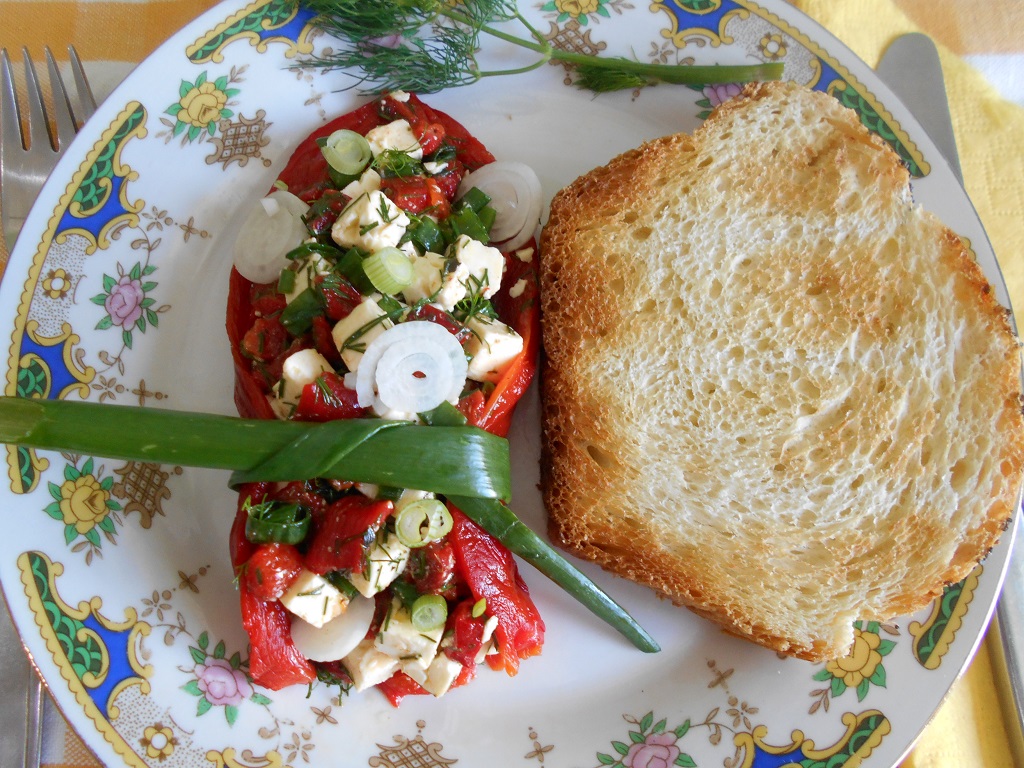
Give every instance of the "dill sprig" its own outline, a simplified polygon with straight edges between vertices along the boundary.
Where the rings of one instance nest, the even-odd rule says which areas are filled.
[[[593,56],[555,48],[522,16],[513,0],[310,0],[302,3],[316,14],[314,24],[342,42],[342,46],[311,62],[322,68],[347,70],[370,93],[402,90],[424,93],[470,84],[484,77],[514,74],[535,69],[555,60],[577,72],[577,86],[597,92],[634,88],[658,82],[698,85],[780,79],[783,65],[776,63],[741,65],[686,66],[642,62],[621,57]],[[521,67],[497,70],[481,70],[477,59],[482,34],[532,51],[535,60]],[[516,21],[528,34],[523,38],[493,25]]]

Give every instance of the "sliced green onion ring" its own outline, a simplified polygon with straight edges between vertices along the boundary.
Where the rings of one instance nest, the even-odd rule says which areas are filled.
[[[345,129],[332,132],[320,150],[330,166],[337,172],[345,175],[358,176],[373,158],[369,143],[363,136],[356,132]]]
[[[418,548],[439,540],[451,531],[453,524],[452,516],[443,503],[435,499],[421,499],[405,506],[396,514],[395,531],[401,543],[410,548]]]
[[[428,632],[443,627],[447,620],[447,603],[441,595],[427,594],[416,599],[411,609],[411,620],[415,629],[422,632]]]
[[[245,532],[246,538],[253,543],[264,543],[275,542],[294,545],[303,541],[308,533],[311,519],[309,508],[299,504],[268,501],[250,505],[247,499],[247,516]]]
[[[414,278],[414,269],[409,256],[397,248],[393,247],[386,247],[373,253],[362,262],[363,271],[376,289],[385,294],[395,294],[410,286]]]

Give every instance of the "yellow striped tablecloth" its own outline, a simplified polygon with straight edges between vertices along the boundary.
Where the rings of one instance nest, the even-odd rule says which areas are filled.
[[[939,43],[968,193],[979,210],[1010,288],[1013,304],[1020,312],[1024,304],[1024,92],[1024,4],[1018,0],[991,0],[981,3],[958,0],[790,0],[853,48],[869,64],[874,67],[889,41],[903,32],[924,31]],[[0,46],[15,51],[26,45],[38,61],[46,44],[62,57],[65,46],[73,43],[83,58],[96,95],[101,100],[143,59],[171,34],[214,3],[210,0],[0,0]],[[1006,729],[1013,715],[1000,708],[998,676],[992,662],[995,638],[990,635],[902,768],[1011,768],[1024,763],[1013,756]],[[46,709],[43,763],[48,768],[94,768],[99,764],[70,731],[51,703]]]

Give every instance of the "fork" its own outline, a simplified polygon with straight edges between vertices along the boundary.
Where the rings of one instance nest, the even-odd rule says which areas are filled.
[[[9,253],[12,249],[29,211],[46,179],[80,127],[95,110],[96,105],[79,57],[73,47],[67,49],[77,97],[74,107],[49,47],[45,49],[53,114],[49,114],[39,79],[27,49],[23,51],[27,114],[23,115],[16,91],[14,69],[6,49],[0,50],[0,214],[3,236]],[[36,768],[40,765],[43,700],[41,683],[22,649],[4,600],[0,598],[0,669],[4,670],[5,683],[14,687],[0,698],[0,766]],[[0,276],[5,267],[0,252]]]
[[[33,63],[27,49],[23,51],[27,114],[23,114],[16,95],[14,69],[6,49],[0,50],[0,211],[3,221],[3,233],[8,249],[12,250],[18,234],[43,184],[81,125],[95,111],[96,105],[80,60],[74,48],[69,46],[69,59],[78,98],[76,105],[72,104],[55,59],[49,48],[45,49],[53,109],[51,116]]]

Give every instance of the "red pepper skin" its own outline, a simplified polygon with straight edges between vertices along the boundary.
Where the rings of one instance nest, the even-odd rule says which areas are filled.
[[[459,574],[469,587],[475,600],[486,599],[486,613],[497,618],[498,624],[495,633],[499,653],[486,657],[492,669],[504,669],[509,676],[517,673],[520,659],[539,654],[543,644],[545,625],[519,573],[513,555],[490,535],[453,506],[449,505],[453,520],[453,528],[448,537],[455,550]]]
[[[515,405],[525,392],[536,373],[540,336],[540,316],[538,296],[537,251],[535,241],[531,240],[523,248],[533,248],[534,256],[526,263],[513,253],[505,254],[506,270],[502,280],[502,288],[495,296],[493,301],[500,317],[523,337],[524,349],[504,373],[487,400],[483,413],[473,424],[501,436],[507,435]],[[521,279],[525,280],[523,292],[517,297],[509,296],[509,290]]]
[[[263,601],[254,596],[244,584],[240,583],[241,610],[243,626],[250,639],[249,671],[254,683],[273,690],[279,690],[292,685],[308,683],[315,679],[315,670],[311,663],[303,657],[292,641],[290,631],[290,620],[287,611],[279,601]]]
[[[359,418],[365,416],[369,409],[359,407],[357,393],[344,385],[343,378],[332,372],[324,372],[317,380],[304,386],[293,418],[298,421],[323,422],[339,419]]]
[[[350,570],[361,572],[364,565],[363,559],[366,546],[371,543],[389,515],[393,513],[394,507],[392,501],[373,501],[361,496],[354,495],[344,497],[330,505],[313,535],[305,557],[305,564],[308,569],[320,575],[337,570]]]

